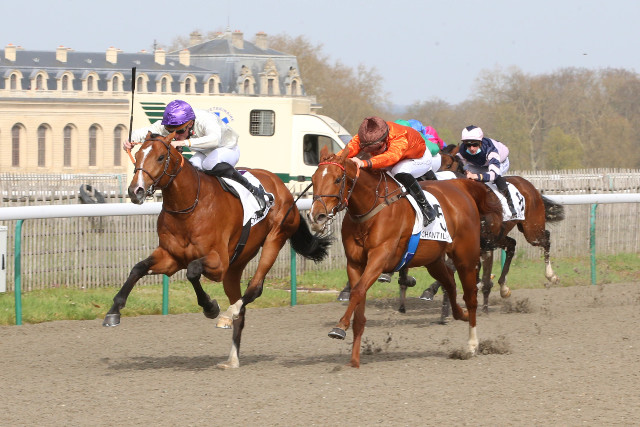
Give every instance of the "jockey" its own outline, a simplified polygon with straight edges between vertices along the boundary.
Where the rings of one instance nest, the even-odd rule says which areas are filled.
[[[344,150],[348,150],[348,157],[361,168],[382,169],[386,170],[402,184],[414,198],[420,207],[423,214],[424,227],[436,219],[436,211],[428,202],[416,178],[421,176],[431,169],[431,153],[426,148],[425,141],[418,131],[412,128],[385,121],[379,117],[369,117],[364,119],[356,135],[352,139]],[[361,152],[371,155],[370,159],[364,161],[356,156]]]
[[[208,174],[229,178],[239,183],[249,190],[256,198],[262,212],[266,206],[264,190],[260,187],[255,187],[241,174],[234,167],[239,160],[240,152],[238,145],[238,134],[227,124],[222,121],[219,116],[207,110],[193,109],[187,102],[180,100],[175,100],[167,104],[162,119],[155,122],[147,127],[132,131],[131,141],[123,141],[124,150],[131,150],[135,143],[139,143],[144,141],[148,132],[165,136],[175,131],[175,135],[171,145],[181,150],[179,147],[187,147],[194,153],[190,160],[194,167]]]
[[[467,178],[484,182],[494,182],[500,192],[504,195],[513,216],[517,215],[511,196],[508,190],[507,184],[503,176],[509,170],[508,148],[499,141],[485,137],[481,128],[471,125],[462,130],[461,140],[462,142],[457,155],[461,158],[465,168]]]
[[[431,152],[432,158],[432,162],[431,169],[421,178],[429,180],[437,180],[435,172],[439,170],[441,165],[441,158],[440,151],[443,147],[443,142],[438,136],[433,127],[425,127],[420,121],[413,119],[408,120],[396,120],[396,123],[406,126],[411,127],[419,132],[425,140],[427,149]]]

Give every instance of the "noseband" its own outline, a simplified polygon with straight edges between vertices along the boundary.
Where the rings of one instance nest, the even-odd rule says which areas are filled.
[[[141,167],[135,167],[133,171],[134,175],[139,171],[144,172],[152,181],[152,183],[146,191],[146,196],[149,197],[153,195],[157,189],[164,190],[171,184],[183,168],[185,157],[176,149],[180,155],[181,159],[180,164],[175,172],[172,173],[168,172],[172,157],[171,154],[171,145],[166,143],[162,138],[154,138],[145,140],[145,142],[149,141],[160,142],[164,145],[167,150],[167,155],[164,164],[164,168],[162,174],[158,177],[154,179],[154,178],[148,171]],[[197,194],[196,195],[195,201],[191,207],[176,211],[168,210],[163,207],[164,210],[170,213],[188,213],[194,210],[199,200],[200,184],[200,174],[196,173],[198,180]],[[165,175],[169,177],[168,182],[163,186],[158,188],[157,185]]]

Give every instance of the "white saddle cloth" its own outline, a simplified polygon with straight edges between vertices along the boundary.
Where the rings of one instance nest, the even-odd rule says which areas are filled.
[[[251,221],[251,226],[256,224],[266,217],[270,209],[273,205],[273,196],[269,198],[265,196],[266,206],[263,212],[259,212],[259,205],[254,195],[249,192],[243,185],[231,179],[223,178],[227,184],[233,187],[238,192],[243,209],[243,224],[245,224],[249,221]],[[248,171],[240,171],[247,180],[253,185],[257,187],[261,185],[260,181]]]

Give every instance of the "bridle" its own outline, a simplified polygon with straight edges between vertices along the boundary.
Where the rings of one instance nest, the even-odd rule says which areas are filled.
[[[139,171],[144,172],[153,182],[146,191],[145,196],[149,197],[153,195],[157,189],[162,190],[166,189],[174,180],[183,168],[185,159],[183,155],[176,149],[181,158],[180,163],[176,170],[170,173],[168,170],[172,160],[171,149],[171,145],[166,143],[163,139],[155,137],[144,141],[161,142],[167,150],[167,155],[164,164],[164,168],[162,174],[155,178],[146,170],[141,167],[135,167],[133,171],[134,175]],[[175,211],[166,209],[163,202],[163,210],[169,213],[185,214],[194,210],[198,203],[200,190],[200,174],[196,173],[198,180],[197,192],[194,203],[190,207]],[[159,183],[165,176],[169,177],[168,183],[161,187],[157,187]]]
[[[322,203],[324,209],[327,214],[328,219],[326,223],[325,227],[332,222],[336,214],[346,208],[360,174],[360,168],[358,165],[355,177],[352,179],[347,176],[346,168],[341,163],[330,161],[319,162],[318,167],[324,165],[333,165],[338,167],[342,170],[342,174],[340,188],[337,194],[328,194],[322,195],[318,194],[314,194],[312,200],[312,205],[318,201]],[[323,198],[337,198],[338,202],[330,212]],[[351,185],[345,197],[346,184],[347,179],[351,180]]]

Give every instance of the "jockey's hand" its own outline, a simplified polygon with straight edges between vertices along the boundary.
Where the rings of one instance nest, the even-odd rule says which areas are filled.
[[[135,142],[124,140],[122,146],[123,144],[123,150],[127,151],[132,149],[136,144]]]
[[[478,179],[478,175],[473,173],[469,171],[466,171],[466,177],[469,179],[476,180]]]
[[[365,163],[360,159],[356,157],[352,157],[348,159],[351,160],[353,162],[360,168],[364,167]]]
[[[181,141],[173,140],[172,142],[171,140],[171,145],[175,148],[179,148],[187,145],[187,140]]]

